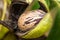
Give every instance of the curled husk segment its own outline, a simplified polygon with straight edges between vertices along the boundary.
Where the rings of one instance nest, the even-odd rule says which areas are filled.
[[[37,38],[43,35],[44,35],[45,32],[50,29],[50,28],[52,24],[52,18],[50,14],[51,13],[47,13],[43,19],[38,23],[40,24],[36,24],[38,25],[33,29],[29,31],[26,35],[22,36],[22,38],[29,39],[33,38]]]

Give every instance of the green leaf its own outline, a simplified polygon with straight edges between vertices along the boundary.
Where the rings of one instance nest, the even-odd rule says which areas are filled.
[[[59,7],[55,10],[57,10],[54,22],[53,26],[47,39],[48,40],[60,40],[60,7]]]
[[[32,6],[31,10],[39,9],[40,7],[39,3],[37,2],[39,1],[35,1],[33,6]]]
[[[51,0],[45,0],[49,8],[49,10],[51,10],[57,6],[58,6],[56,2],[57,1]]]
[[[48,7],[50,6],[50,0],[45,0]]]
[[[34,0],[26,9],[25,12],[38,9],[40,8],[40,6],[38,2],[38,0]]]

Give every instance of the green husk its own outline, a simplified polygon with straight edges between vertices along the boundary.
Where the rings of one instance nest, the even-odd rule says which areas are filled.
[[[0,24],[0,38],[1,40],[4,36],[9,30],[7,28]],[[7,3],[6,0],[2,1],[4,2],[4,6],[1,19],[3,21],[4,20],[6,16],[5,17],[7,7]]]
[[[9,29],[4,26],[0,24],[0,29],[1,27],[0,34],[0,40],[17,40],[15,35],[12,33],[7,34],[9,31]],[[4,2],[4,6],[2,14],[1,12],[2,16],[1,19],[3,22],[6,18],[5,19],[6,15],[7,7],[8,6],[11,4],[11,0],[3,0]]]
[[[1,21],[4,21],[6,17],[7,6],[11,4],[11,0],[3,0],[4,5],[1,15],[2,13]],[[9,29],[4,26],[0,24],[0,38],[1,40],[4,36],[9,30]]]

